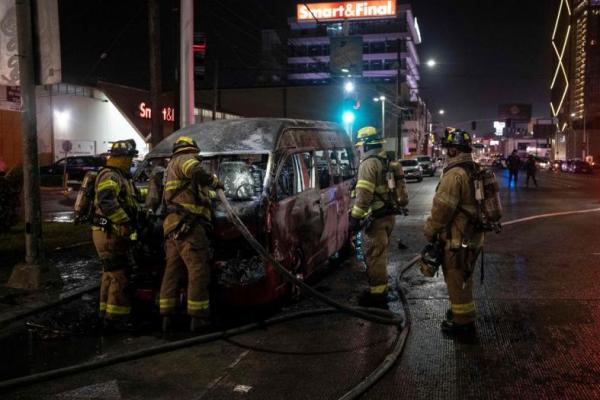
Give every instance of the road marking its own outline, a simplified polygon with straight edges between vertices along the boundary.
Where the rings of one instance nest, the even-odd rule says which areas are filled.
[[[574,211],[560,212],[544,214],[536,215],[528,217],[517,219],[502,223],[502,226],[506,226],[534,220],[554,217],[571,215],[592,213],[596,212],[600,212],[600,208],[596,208],[592,209]]]

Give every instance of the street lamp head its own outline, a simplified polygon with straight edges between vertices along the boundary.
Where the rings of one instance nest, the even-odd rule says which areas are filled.
[[[380,102],[381,101],[385,101],[386,99],[386,97],[382,95],[382,96],[379,97]]]
[[[436,65],[437,64],[435,60],[433,59],[429,59],[426,64],[429,68],[434,68]]]
[[[379,102],[379,98],[378,97],[374,97],[373,100],[375,102]]]
[[[440,114],[438,115],[444,115],[445,114],[445,110],[441,109],[440,109],[438,113]]]
[[[351,81],[347,81],[344,85],[344,89],[346,93],[351,93],[354,91],[355,87],[353,82]]]

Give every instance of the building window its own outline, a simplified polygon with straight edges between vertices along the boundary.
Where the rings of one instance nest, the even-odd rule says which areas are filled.
[[[373,70],[382,70],[383,66],[383,64],[382,60],[372,60],[370,63],[370,69]]]

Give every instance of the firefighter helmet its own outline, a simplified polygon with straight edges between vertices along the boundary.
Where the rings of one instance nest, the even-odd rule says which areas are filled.
[[[449,127],[445,131],[444,137],[442,141],[442,147],[455,147],[461,150],[467,151],[471,150],[472,142],[471,136],[468,132]]]
[[[357,140],[358,140],[355,146],[384,144],[385,141],[380,135],[376,128],[371,126],[367,126],[362,128],[358,130],[357,135]]]
[[[179,136],[173,145],[173,154],[179,153],[184,151],[188,151],[192,150],[196,152],[200,151],[199,147],[195,141],[191,137],[187,136]]]
[[[134,157],[138,155],[138,151],[136,149],[136,142],[132,139],[127,140],[121,140],[113,142],[110,150],[109,151],[110,156],[119,156]]]

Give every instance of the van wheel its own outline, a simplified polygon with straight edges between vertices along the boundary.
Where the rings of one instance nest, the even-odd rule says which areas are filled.
[[[423,180],[423,178],[421,177],[417,179],[417,182],[422,182]]]

